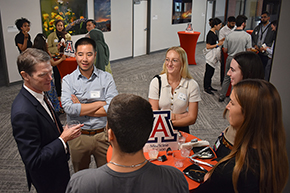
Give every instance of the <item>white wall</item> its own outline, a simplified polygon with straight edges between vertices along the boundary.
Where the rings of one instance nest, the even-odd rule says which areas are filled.
[[[42,32],[41,24],[40,0],[10,0],[8,1],[0,0],[1,15],[4,41],[8,71],[9,81],[11,83],[21,80],[20,76],[17,69],[16,60],[19,53],[14,41],[14,37],[19,32],[7,32],[7,27],[14,25],[15,20],[21,17],[24,17],[31,21],[31,31],[29,32],[33,41],[37,33]],[[105,32],[104,35],[107,43],[110,49],[110,60],[115,60],[128,57],[132,57],[133,49],[133,0],[111,0],[111,32]],[[173,25],[171,24],[172,12],[172,0],[151,0],[151,32],[150,51],[152,52],[179,45],[178,31],[184,31],[187,25],[188,24],[179,24]],[[206,1],[202,0],[193,0],[192,18],[193,30],[201,32],[201,34],[197,42],[204,41],[204,29],[208,22],[205,21],[206,9]],[[94,13],[94,5],[93,0],[88,0],[88,17],[93,19]],[[78,35],[76,36],[72,36],[72,41],[74,42],[84,35]],[[154,16],[158,19],[153,19]]]
[[[33,40],[37,33],[42,31],[41,27],[40,6],[40,0],[11,0],[7,1],[1,0],[0,2],[3,33],[4,42],[6,57],[8,74],[10,83],[21,80],[21,78],[18,72],[16,63],[16,59],[19,54],[19,52],[15,44],[14,40],[15,36],[18,32],[8,32],[7,29],[8,26],[12,26],[15,24],[15,20],[21,17],[28,18],[31,23],[31,28],[30,33],[32,40]]]
[[[19,52],[14,42],[15,35],[19,32],[7,32],[7,27],[14,25],[16,19],[23,17],[27,18],[31,23],[31,28],[30,33],[32,41],[36,35],[42,31],[41,25],[42,25],[41,21],[40,0],[11,0],[7,1],[1,0],[0,3],[3,32],[4,42],[7,64],[8,74],[10,83],[22,80],[18,72],[16,62],[17,57],[19,54]],[[132,56],[132,0],[111,0],[111,32],[104,33],[105,38],[108,45],[110,49],[110,60],[114,60],[118,59]],[[94,9],[93,0],[88,0],[88,17],[93,19],[94,13],[93,14]],[[76,36],[72,36],[72,41],[74,42],[81,37],[85,35],[78,35]]]
[[[169,48],[169,47],[176,46],[180,45],[178,36],[177,31],[183,31],[187,28],[187,23],[181,24],[176,24],[172,25],[172,1],[166,0],[151,0],[151,29],[150,48],[151,52]],[[193,27],[195,31],[201,32],[198,41],[203,41],[206,9],[206,1],[202,0],[193,0],[192,21]]]
[[[192,18],[192,20],[194,31],[197,31],[201,33],[199,37],[198,42],[205,41],[204,37],[207,32],[206,30],[205,32],[205,26],[208,25],[208,21],[206,19],[207,12],[206,14],[207,1],[201,0],[193,0]]]
[[[289,72],[290,74],[289,55],[289,47],[290,43],[289,34],[289,22],[290,14],[289,9],[290,5],[290,1],[286,0],[283,0],[281,6],[277,35],[276,43],[274,53],[270,82],[274,84],[278,91],[280,95],[282,101],[283,121],[286,132],[286,143],[288,157],[288,161],[290,161],[290,121],[289,117],[290,113],[290,91],[289,87],[290,79]],[[288,177],[288,182],[284,191],[286,193],[290,193],[290,177]],[[289,172],[290,175],[290,169]]]
[[[111,32],[104,32],[104,36],[105,40],[109,47],[110,51],[110,60],[115,60],[132,56],[132,25],[132,17],[133,11],[132,4],[132,0],[122,0],[122,3],[118,0],[111,0]],[[94,0],[88,0],[88,18],[93,19],[94,17]],[[85,35],[77,35],[72,37],[72,41],[75,42],[80,38]]]

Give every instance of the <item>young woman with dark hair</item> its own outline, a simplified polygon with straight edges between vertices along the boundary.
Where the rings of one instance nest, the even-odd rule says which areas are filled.
[[[206,49],[209,50],[206,56],[206,64],[206,68],[204,76],[204,91],[209,94],[213,94],[212,90],[213,91],[217,91],[216,89],[212,88],[211,84],[213,75],[215,70],[215,66],[219,62],[214,59],[218,56],[214,56],[217,54],[220,54],[220,51],[214,52],[213,52],[215,48],[217,48],[223,44],[223,41],[219,41],[218,34],[217,36],[216,31],[219,31],[222,25],[221,19],[215,18],[210,22],[211,28],[211,29],[208,33],[206,39]],[[209,55],[211,55],[211,57],[207,57]]]
[[[226,108],[229,112],[229,121],[232,126],[237,128],[237,132],[233,148],[229,155],[220,160],[214,167],[205,177],[205,182],[198,187],[195,191],[196,193],[203,192],[237,192],[281,193],[287,181],[288,175],[288,161],[286,147],[285,131],[282,120],[282,111],[281,100],[278,92],[272,84],[264,80],[252,79],[248,79],[237,83],[234,87],[230,97],[231,100]]]
[[[20,18],[15,21],[15,24],[19,31],[19,32],[15,37],[15,43],[20,53],[27,49],[28,48],[32,47],[31,37],[30,36],[28,32],[30,31],[30,21],[25,18]]]
[[[230,64],[230,68],[227,74],[230,78],[232,87],[233,86],[235,85],[242,80],[247,79],[263,79],[264,77],[264,68],[261,60],[259,56],[253,52],[249,51],[244,51],[246,52],[242,52],[235,54]],[[224,157],[229,154],[233,146],[235,137],[236,135],[237,129],[230,125],[221,133],[221,134],[216,141],[213,148],[218,158],[218,159],[222,159]],[[228,119],[228,111],[226,108],[224,112],[224,117]]]

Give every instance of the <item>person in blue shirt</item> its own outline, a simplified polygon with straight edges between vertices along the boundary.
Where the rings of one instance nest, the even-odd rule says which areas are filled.
[[[98,168],[106,163],[106,154],[109,143],[107,140],[104,130],[107,122],[107,113],[108,107],[113,97],[118,94],[115,83],[111,74],[98,69],[93,65],[96,58],[95,41],[89,38],[85,37],[78,40],[75,45],[76,53],[75,53],[78,66],[76,70],[63,78],[61,99],[62,105],[67,116],[67,121],[73,120],[77,120],[84,125],[82,129],[82,134],[77,140],[73,140],[69,143],[72,160],[75,172],[88,168],[91,161],[91,155],[93,155],[95,159]]]

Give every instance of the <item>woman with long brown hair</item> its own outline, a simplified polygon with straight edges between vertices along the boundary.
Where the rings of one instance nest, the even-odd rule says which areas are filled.
[[[227,74],[230,78],[231,85],[233,86],[235,85],[242,80],[247,79],[264,79],[264,68],[261,60],[259,56],[255,53],[251,51],[243,51],[245,52],[240,52],[234,55],[232,61],[231,59],[230,68]],[[229,154],[233,146],[236,133],[237,129],[232,127],[230,124],[221,134],[216,141],[213,147],[214,150],[219,160]],[[224,112],[224,117],[228,119],[228,111],[226,108]]]
[[[205,182],[198,187],[195,192],[242,192],[281,193],[287,181],[288,173],[288,161],[286,149],[286,144],[285,131],[282,120],[282,110],[280,97],[275,87],[269,81],[248,79],[237,83],[234,87],[230,97],[231,100],[227,106],[229,113],[229,121],[231,125],[237,129],[234,146],[230,154],[222,159],[209,173],[205,178]]]

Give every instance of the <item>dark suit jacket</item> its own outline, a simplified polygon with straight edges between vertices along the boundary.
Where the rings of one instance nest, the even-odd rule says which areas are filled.
[[[13,130],[13,134],[19,150],[22,159],[25,165],[29,190],[32,182],[38,192],[47,192],[51,193],[60,192],[65,192],[66,187],[70,177],[68,163],[69,155],[65,153],[64,146],[59,138],[60,134],[55,124],[47,112],[34,96],[32,96],[23,86],[12,105],[11,114],[11,121]],[[57,122],[62,133],[62,126],[56,114]]]
[[[272,31],[271,24],[269,24],[269,25],[266,36],[265,35],[264,43],[269,47],[271,47],[273,42],[275,39],[275,31]],[[258,40],[258,36],[260,32],[261,34],[261,30],[260,30],[262,26],[261,22],[258,26],[256,26],[251,35],[252,39],[252,46],[255,47],[253,46],[257,45]]]

